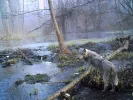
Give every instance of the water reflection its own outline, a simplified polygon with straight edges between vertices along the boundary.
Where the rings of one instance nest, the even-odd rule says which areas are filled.
[[[43,62],[41,63],[32,65],[24,65],[21,63],[20,63],[16,65],[4,68],[0,67],[0,96],[0,100],[38,100],[36,99],[42,100],[59,89],[65,85],[63,83],[53,84],[39,84],[41,83],[33,84],[28,84],[24,83],[19,86],[15,86],[14,83],[16,81],[20,79],[23,79],[25,75],[30,74],[34,75],[37,74],[46,74],[51,77],[56,74],[60,72],[60,70],[57,66],[56,68],[56,64],[49,62]],[[39,94],[30,96],[30,93],[35,90],[33,89],[37,89]],[[57,81],[55,77],[54,81]]]
[[[17,87],[12,86],[10,89],[10,91],[8,91],[9,93],[9,96],[11,100],[18,100],[19,97],[19,100],[46,100],[44,99],[53,93],[53,92],[58,90],[64,86],[65,85],[61,83],[55,84],[39,84],[41,83],[34,84],[30,85],[32,84],[25,84],[25,83]],[[36,95],[30,95],[31,92],[35,90],[33,89],[37,89],[38,90],[38,94]],[[13,91],[12,93],[9,92]]]
[[[46,74],[50,76],[51,76],[61,71],[60,70],[60,69],[55,66],[56,65],[50,62],[44,62],[40,64],[35,64],[32,66],[28,66],[23,69],[24,71],[24,73],[31,74],[31,75],[40,74]]]

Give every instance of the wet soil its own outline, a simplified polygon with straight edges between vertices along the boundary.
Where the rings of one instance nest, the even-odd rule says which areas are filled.
[[[98,83],[92,79],[94,76],[98,76],[96,74],[98,73],[94,72],[93,72],[91,76],[92,81],[90,81],[90,77],[89,77],[85,79],[79,84],[78,89],[74,90],[74,92],[70,92],[74,99],[75,100],[132,100],[133,98],[133,94],[132,96],[133,90],[133,84],[132,86],[133,81],[131,76],[133,76],[132,70],[133,70],[132,64],[133,60],[132,56],[133,50],[132,46],[133,40],[131,40],[130,43],[129,48],[127,51],[123,51],[122,53],[118,55],[114,58],[113,57],[112,61],[116,66],[118,68],[116,68],[119,73],[118,72],[119,80],[119,86],[115,88],[117,88],[117,89],[115,93],[113,93],[109,91],[105,93],[103,93],[101,92],[103,88],[103,83],[102,78],[99,78]],[[105,57],[110,54],[114,51],[118,49],[121,46],[118,41],[114,40],[112,40],[112,41],[96,43],[91,42],[81,45],[80,44],[77,49],[77,46],[70,47],[68,48],[74,51],[77,51],[79,47],[80,47],[92,50],[98,53],[104,57]],[[83,63],[80,65],[76,65],[75,63],[76,67],[75,66],[70,67],[69,65],[66,65],[60,69],[65,69],[63,73],[58,75],[60,76],[59,77],[64,75],[66,76],[70,76],[70,73],[72,76],[72,73],[77,73],[77,72],[76,68],[78,68],[82,66],[86,66],[85,63]],[[112,89],[111,88],[110,85],[108,90]],[[69,71],[72,70],[74,71]],[[65,78],[67,77],[62,77]],[[76,77],[78,77],[77,75]]]
[[[103,88],[102,78],[99,78],[98,81],[100,83],[97,83],[95,79],[93,79],[96,75],[97,77],[97,71],[96,73],[94,72],[87,78],[82,81],[80,89],[75,92],[74,96],[75,100],[133,100],[133,76],[133,65],[132,67],[133,58],[131,57],[133,52],[133,50],[132,46],[133,40],[130,41],[129,49],[126,51],[125,51],[119,55],[116,56],[112,61],[116,66],[117,68],[119,80],[119,86],[117,88],[115,93],[108,91],[104,93],[101,92],[101,91]],[[107,43],[102,43],[94,44],[96,43],[86,44],[85,44],[80,47],[84,47],[92,50],[97,52],[102,55],[105,55],[112,52],[120,47],[119,43],[116,41],[111,41]],[[109,89],[107,90],[110,90],[110,86]]]

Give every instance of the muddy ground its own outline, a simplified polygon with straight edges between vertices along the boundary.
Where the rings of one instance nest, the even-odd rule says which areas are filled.
[[[70,91],[70,94],[74,97],[71,97],[75,100],[132,100],[133,98],[133,40],[130,40],[129,49],[118,54],[111,59],[112,62],[116,65],[118,73],[119,80],[119,84],[116,88],[116,92],[114,93],[113,93],[110,91],[109,91],[111,88],[111,84],[108,89],[108,92],[104,93],[100,92],[103,88],[103,83],[101,75],[101,73],[93,72],[80,83],[73,89],[75,90]],[[77,52],[78,48],[82,47],[83,48],[89,49],[94,51],[106,58],[106,56],[107,56],[119,48],[121,45],[118,41],[114,40],[112,40],[112,41],[96,43],[90,42],[82,45],[76,46],[78,45],[73,46],[69,46],[69,49],[73,51],[74,53]],[[82,74],[86,69],[87,71],[86,63],[85,65],[84,61],[72,61],[75,62],[71,64],[71,60],[62,57],[62,59],[59,59],[57,62],[59,63],[59,67],[60,67],[65,71],[63,72],[58,75],[64,77],[61,79],[65,79],[67,78],[62,76],[66,75],[64,76],[70,76],[68,79],[72,80],[73,78],[78,77],[77,73]],[[57,48],[52,51],[57,52],[58,50]],[[71,56],[70,59],[72,58]],[[68,61],[69,63],[66,62]],[[100,73],[100,78],[99,76]],[[65,63],[67,64],[64,64]]]

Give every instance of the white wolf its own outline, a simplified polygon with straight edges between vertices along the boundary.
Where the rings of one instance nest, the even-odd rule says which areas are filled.
[[[85,60],[87,64],[89,64],[88,66],[92,65],[94,67],[103,73],[104,88],[103,91],[104,93],[107,89],[109,80],[109,76],[111,76],[110,79],[111,77],[112,90],[110,90],[114,92],[115,90],[115,86],[119,85],[118,84],[118,77],[115,66],[113,63],[105,59],[101,56],[95,52],[87,49],[81,48],[79,50],[80,56],[77,58],[82,59],[84,59]]]

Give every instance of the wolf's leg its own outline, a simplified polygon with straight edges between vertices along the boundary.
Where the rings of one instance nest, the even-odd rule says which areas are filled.
[[[115,88],[118,84],[118,76],[116,70],[115,72],[114,70],[113,75],[110,75],[115,77],[111,77],[112,85],[112,90],[110,91],[115,92]]]
[[[114,92],[115,92],[115,88],[114,81],[114,75],[113,77],[111,73],[111,81],[112,89],[109,91]]]
[[[103,76],[104,86],[104,90],[103,88],[102,92],[106,92],[108,85],[108,80],[109,74],[107,70],[104,70]]]

